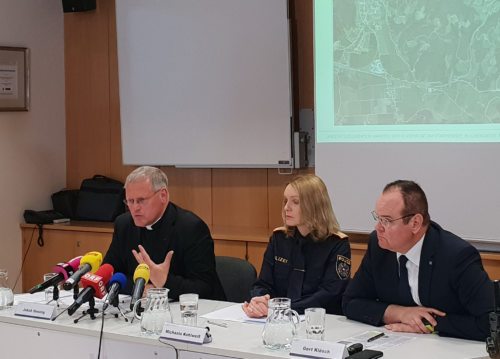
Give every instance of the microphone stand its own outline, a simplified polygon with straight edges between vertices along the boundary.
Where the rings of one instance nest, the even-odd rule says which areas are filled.
[[[56,302],[57,307],[60,307],[59,296],[59,289],[57,285],[54,285],[53,288],[53,296],[51,300],[46,303],[49,304],[54,301]]]
[[[83,311],[81,316],[75,319],[74,321],[75,325],[80,320],[86,316],[88,314],[92,320],[96,319],[96,318],[95,314],[99,313],[99,310],[95,308],[95,300],[93,296],[89,299],[89,309]]]
[[[119,305],[119,296],[116,296],[110,304],[111,305],[116,308],[117,308],[118,311],[119,312],[114,314],[115,318],[118,318],[120,314],[126,322],[128,322],[128,319],[122,309]]]
[[[77,285],[76,284],[73,288],[73,298],[75,301],[78,297],[79,293],[79,286]]]

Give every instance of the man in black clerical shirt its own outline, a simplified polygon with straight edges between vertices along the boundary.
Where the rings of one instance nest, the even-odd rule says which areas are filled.
[[[143,165],[129,174],[125,183],[126,203],[130,211],[116,218],[113,239],[103,262],[111,264],[116,272],[124,273],[129,281],[123,291],[130,294],[133,286],[133,275],[138,263],[146,263],[150,268],[150,281],[146,287],[165,287],[169,289],[169,298],[177,299],[181,293],[198,293],[201,298],[224,300],[225,296],[216,272],[213,240],[207,225],[195,214],[179,207],[169,201],[168,182],[166,174],[158,168]]]

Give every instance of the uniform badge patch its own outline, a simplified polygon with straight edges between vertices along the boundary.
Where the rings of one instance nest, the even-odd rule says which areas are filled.
[[[274,258],[276,262],[280,262],[286,264],[288,263],[288,259],[278,256],[275,256]]]
[[[340,279],[345,280],[349,278],[350,277],[351,265],[351,261],[350,259],[346,257],[341,255],[337,255],[336,268],[337,273],[340,278]]]

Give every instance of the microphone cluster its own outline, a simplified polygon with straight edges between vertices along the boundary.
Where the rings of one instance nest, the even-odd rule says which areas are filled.
[[[53,286],[57,286],[62,282],[63,289],[68,290],[75,289],[75,300],[67,309],[70,316],[74,314],[84,303],[90,302],[93,307],[94,298],[100,299],[105,298],[102,310],[103,312],[111,305],[118,306],[118,298],[119,292],[127,285],[127,277],[122,273],[114,273],[114,269],[112,265],[106,263],[102,264],[103,258],[102,254],[98,252],[90,252],[82,256],[76,257],[65,263],[59,263],[54,266],[52,271],[57,274],[53,277],[35,286],[28,291],[33,294],[44,290]],[[133,279],[134,285],[131,298],[130,308],[132,309],[135,303],[142,297],[146,283],[150,280],[150,270],[147,264],[139,264],[134,272]],[[80,282],[83,289],[78,293],[76,290]]]
[[[84,289],[80,292],[78,296],[70,307],[68,307],[68,313],[70,316],[73,315],[80,306],[94,297],[101,299],[107,294],[107,289],[106,287],[113,274],[114,268],[109,264],[104,264],[94,273],[87,273],[82,276],[81,282]]]

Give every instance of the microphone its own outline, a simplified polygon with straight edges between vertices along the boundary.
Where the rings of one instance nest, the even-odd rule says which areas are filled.
[[[70,260],[68,263],[59,263],[53,267],[52,272],[56,273],[58,274],[42,283],[35,286],[29,290],[29,293],[32,294],[42,291],[50,287],[58,285],[61,281],[65,280],[75,272],[78,268],[82,257],[80,256]]]
[[[134,273],[133,279],[134,281],[134,286],[131,299],[130,305],[130,309],[133,310],[134,304],[142,297],[144,290],[145,284],[149,281],[150,275],[150,270],[147,264],[143,263],[138,265]]]
[[[103,259],[101,252],[89,252],[82,257],[80,263],[79,269],[70,276],[63,284],[63,290],[70,290],[76,286],[82,277],[84,275],[89,272],[95,273],[101,264]]]
[[[126,276],[122,273],[115,273],[111,279],[109,283],[109,291],[105,301],[103,307],[102,311],[104,312],[110,304],[114,304],[113,303],[117,298],[119,294],[120,289],[126,286],[127,280]]]
[[[101,266],[94,274],[90,273],[84,274],[81,279],[84,289],[80,293],[76,299],[73,304],[68,307],[68,313],[70,316],[76,312],[81,305],[88,301],[93,297],[102,298],[107,294],[106,285],[109,281],[112,275],[114,270],[111,265],[106,263]]]

